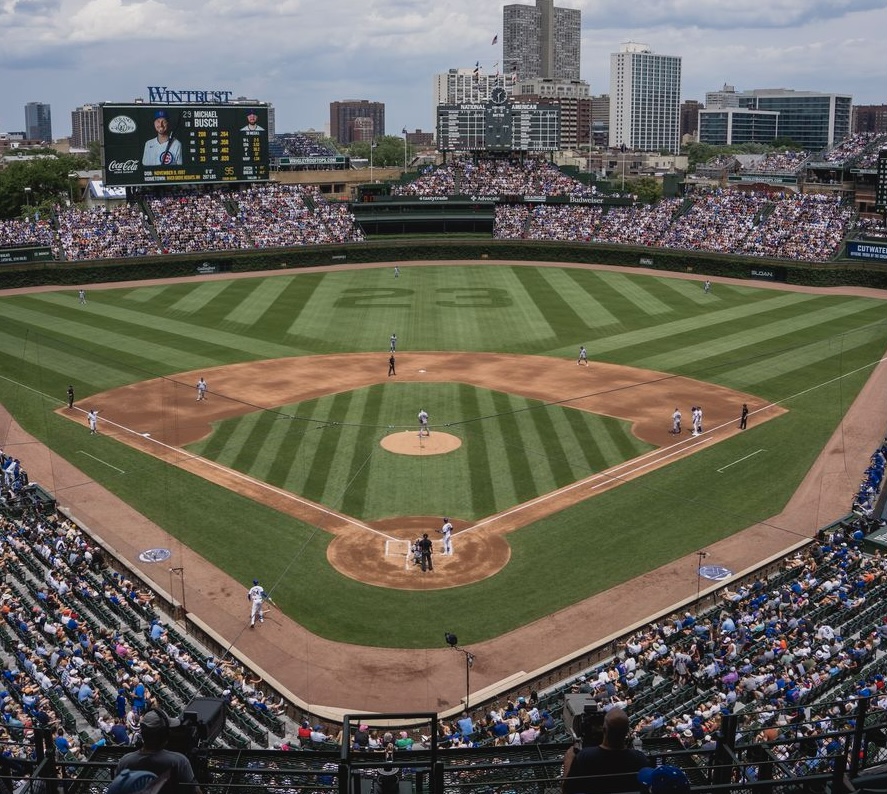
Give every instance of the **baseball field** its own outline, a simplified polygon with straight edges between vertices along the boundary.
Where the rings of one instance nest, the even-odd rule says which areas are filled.
[[[79,306],[76,289],[0,295],[0,401],[24,429],[170,534],[173,556],[188,549],[243,586],[259,576],[281,613],[320,638],[357,645],[416,649],[440,647],[443,630],[457,630],[462,644],[488,641],[763,522],[787,546],[804,535],[771,522],[793,494],[887,349],[887,296],[792,290],[725,279],[705,294],[699,280],[618,270],[498,263],[402,265],[399,279],[385,266],[89,288],[87,304]],[[452,558],[435,553],[435,573],[423,574],[404,556],[410,539],[438,528],[444,515],[456,525]],[[438,453],[416,438],[416,414],[422,407],[430,414],[431,434],[452,436],[454,449]],[[704,433],[690,436],[690,408],[704,408]],[[389,336],[397,333],[397,375],[388,376]],[[99,434],[90,437],[84,413],[99,410]],[[207,401],[198,403],[194,384],[201,375],[208,381]],[[681,436],[670,433],[676,405],[685,417]],[[738,431],[742,403],[751,408],[748,430]],[[63,407],[68,383],[75,389],[75,409]],[[580,344],[588,349],[588,367],[576,364]],[[73,491],[55,494],[62,504],[77,497]]]

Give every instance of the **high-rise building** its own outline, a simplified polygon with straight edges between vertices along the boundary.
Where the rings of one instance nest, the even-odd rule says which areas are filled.
[[[609,145],[616,148],[626,148],[642,151],[663,151],[677,154],[680,149],[680,121],[681,57],[655,54],[647,45],[630,42],[624,44],[620,52],[611,54]]]
[[[699,111],[703,109],[704,105],[696,100],[685,100],[680,107],[680,133],[681,141],[690,140],[695,140],[698,132],[699,118]]]
[[[592,117],[592,135],[594,146],[607,146],[609,141],[610,98],[608,94],[602,94],[591,98],[592,107],[591,111]]]
[[[372,102],[366,99],[335,101],[330,103],[330,137],[344,145],[350,144],[354,141],[371,140],[385,134],[385,104],[380,102]]]
[[[698,138],[701,143],[712,145],[735,145],[749,143],[769,144],[780,135],[779,124],[779,113],[771,111],[763,111],[742,107],[726,107],[711,109],[703,109],[697,112],[699,129]]]
[[[722,91],[706,93],[706,110],[737,108],[778,113],[778,137],[790,139],[806,150],[815,152],[834,146],[846,137],[851,131],[852,96],[848,95],[786,89],[755,89],[738,93],[733,86],[725,85]]]
[[[25,129],[28,140],[47,142],[53,142],[52,134],[51,111],[49,104],[38,102],[29,102],[24,106],[25,116]]]
[[[518,79],[538,77],[555,79],[578,80],[580,72],[581,27],[581,12],[576,9],[559,8],[554,6],[554,0],[536,0],[536,6],[512,4],[503,7],[503,70],[507,76],[516,75]]]
[[[887,132],[887,105],[858,105],[853,107],[853,124],[852,128],[854,133],[861,133],[865,132],[876,133],[882,133]]]
[[[72,149],[86,150],[92,142],[101,140],[101,127],[100,108],[99,103],[82,105],[71,112],[72,126],[72,134],[70,144]]]

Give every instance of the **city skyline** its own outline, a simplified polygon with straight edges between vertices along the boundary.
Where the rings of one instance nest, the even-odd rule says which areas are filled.
[[[502,68],[503,7],[514,3],[453,0],[435,7],[412,0],[338,0],[334,16],[300,0],[253,0],[248,5],[230,0],[36,0],[0,5],[0,22],[6,34],[0,52],[4,89],[0,103],[0,131],[21,131],[25,104],[36,101],[52,105],[55,137],[70,135],[71,111],[87,103],[147,98],[147,86],[225,90],[270,102],[276,107],[277,131],[327,128],[330,102],[359,98],[385,104],[389,130],[435,129],[431,103],[434,75],[451,69],[476,66],[489,75]],[[785,0],[749,9],[732,7],[709,0],[690,5],[674,0],[643,0],[628,7],[610,0],[556,0],[556,6],[581,11],[581,79],[588,81],[595,96],[609,91],[609,57],[628,41],[644,42],[655,51],[683,58],[681,99],[701,99],[727,82],[738,89],[781,88],[852,94],[854,104],[887,104],[887,64],[881,55],[880,31],[887,30],[887,6],[874,0],[850,0],[841,4]]]

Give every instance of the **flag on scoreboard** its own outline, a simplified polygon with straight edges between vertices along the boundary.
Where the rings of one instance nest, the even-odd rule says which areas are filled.
[[[479,61],[477,61],[473,71],[473,76],[475,81],[479,81],[479,71],[480,73]]]
[[[496,44],[498,41],[498,34],[495,34],[491,42],[491,46]]]

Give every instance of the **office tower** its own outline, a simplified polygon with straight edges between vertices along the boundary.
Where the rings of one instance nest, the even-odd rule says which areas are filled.
[[[515,75],[520,79],[537,77],[572,80],[578,80],[580,71],[581,27],[581,11],[574,9],[556,8],[553,0],[536,0],[536,6],[518,5],[506,5],[503,9],[503,72],[510,77]]]
[[[815,152],[834,146],[851,133],[852,96],[843,94],[832,94],[813,91],[798,91],[791,89],[759,89],[737,92],[733,86],[725,85],[723,91],[706,93],[706,110],[738,108],[777,114],[778,137],[790,139],[806,150]],[[761,123],[764,117],[759,114],[732,114],[733,122],[747,125],[753,121],[759,126],[754,139],[760,141],[766,134],[767,127],[771,122]],[[722,142],[725,115],[710,118],[707,123],[709,140],[704,139],[700,128],[700,142]]]
[[[366,99],[335,101],[330,103],[330,137],[342,144],[347,145],[354,141],[371,140],[385,135],[385,104],[380,102],[372,102]]]
[[[30,102],[25,105],[25,128],[27,140],[46,142],[52,142],[52,134],[51,111],[49,104],[38,102]]]
[[[681,58],[677,56],[657,55],[647,45],[630,42],[624,44],[620,52],[611,54],[609,146],[616,148],[625,148],[643,151],[662,151],[678,153],[680,149],[680,120]]]
[[[86,150],[92,142],[101,140],[101,120],[99,103],[86,104],[73,110],[71,114],[72,124],[72,134],[70,143],[71,149]]]

